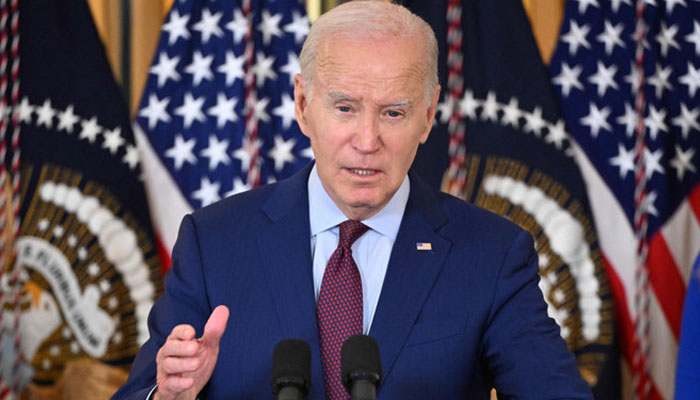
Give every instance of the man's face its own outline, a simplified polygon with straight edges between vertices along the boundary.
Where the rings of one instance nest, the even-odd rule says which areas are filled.
[[[315,62],[312,88],[306,87],[301,75],[295,76],[295,98],[297,119],[303,133],[310,138],[319,175],[325,189],[338,207],[351,219],[366,219],[384,207],[398,189],[414,158],[419,144],[426,141],[432,126],[439,91],[438,87],[429,104],[426,100],[426,64],[423,59],[426,53],[420,38],[372,40],[361,41],[348,39],[338,35],[332,35],[322,40]]]

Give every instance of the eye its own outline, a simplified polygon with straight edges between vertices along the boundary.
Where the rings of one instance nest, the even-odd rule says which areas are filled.
[[[351,111],[351,108],[348,106],[341,105],[336,107],[336,109],[342,113],[346,113]]]
[[[399,118],[403,116],[403,113],[399,111],[395,110],[388,110],[386,113],[387,116],[394,119],[397,118]]]

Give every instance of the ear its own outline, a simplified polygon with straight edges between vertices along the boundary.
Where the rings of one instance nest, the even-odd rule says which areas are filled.
[[[294,91],[295,113],[297,122],[302,132],[305,136],[309,137],[308,130],[308,125],[305,113],[308,103],[306,83],[302,75],[297,73],[294,78]]]
[[[428,138],[433,126],[434,119],[436,114],[436,109],[440,94],[441,86],[437,85],[434,92],[430,103],[426,113],[426,122],[425,129],[423,133],[420,138],[420,144],[424,143]]]

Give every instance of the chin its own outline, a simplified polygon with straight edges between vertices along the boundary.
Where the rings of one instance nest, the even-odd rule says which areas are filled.
[[[354,197],[349,201],[344,203],[354,210],[359,210],[363,209],[368,211],[372,214],[382,208],[385,204],[387,203],[376,197]]]

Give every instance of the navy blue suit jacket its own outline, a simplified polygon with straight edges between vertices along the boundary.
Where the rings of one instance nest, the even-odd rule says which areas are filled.
[[[511,222],[445,194],[436,193],[411,173],[411,192],[392,253],[370,334],[378,342],[384,374],[379,399],[488,399],[492,385],[499,393],[499,398],[546,399],[589,399],[592,393],[580,377],[573,355],[568,352],[555,322],[547,316],[545,302],[538,286],[538,266],[531,236]],[[211,311],[222,303],[232,312],[221,342],[218,363],[201,397],[221,399],[273,399],[270,386],[271,359],[274,345],[285,338],[299,338],[310,344],[312,357],[312,379],[309,399],[325,399],[319,344],[311,261],[307,182],[310,166],[289,179],[223,200],[184,218],[173,253],[173,265],[166,277],[164,295],[156,302],[149,317],[150,337],[135,359],[128,382],[113,398],[143,400],[155,383],[155,355],[174,326],[184,323],[193,325],[200,336]],[[431,242],[432,251],[417,250],[416,242]]]

